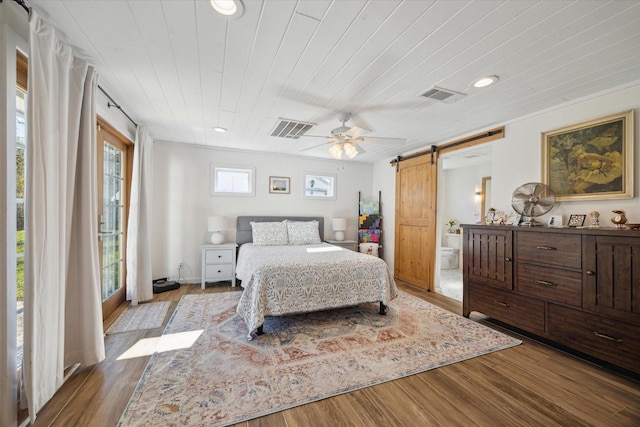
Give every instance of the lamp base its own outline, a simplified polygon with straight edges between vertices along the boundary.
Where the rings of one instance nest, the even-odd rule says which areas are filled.
[[[344,231],[335,231],[334,239],[337,241],[344,241],[345,239],[345,235]]]
[[[211,236],[211,243],[214,244],[222,244],[224,241],[224,234],[220,232],[213,232]]]

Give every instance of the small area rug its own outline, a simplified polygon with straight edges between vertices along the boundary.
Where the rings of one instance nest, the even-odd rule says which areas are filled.
[[[218,426],[232,424],[322,399],[428,370],[517,345],[520,341],[428,303],[399,290],[399,296],[391,302],[387,316],[378,315],[379,304],[364,304],[359,306],[313,313],[265,319],[265,334],[247,342],[246,324],[234,313],[241,292],[231,292],[183,296],[163,335],[203,330],[198,339],[188,348],[153,354],[120,420],[119,426],[175,425],[186,426]]]
[[[165,317],[170,304],[168,301],[164,302],[146,303],[133,306],[129,306],[107,330],[105,334],[111,334],[141,330],[158,328],[162,326]]]

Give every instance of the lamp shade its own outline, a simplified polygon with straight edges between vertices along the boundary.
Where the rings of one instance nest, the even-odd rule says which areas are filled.
[[[346,230],[347,226],[347,222],[345,218],[333,218],[332,221],[332,228],[335,232],[335,240],[339,241],[343,241],[345,239],[345,235],[344,231]]]
[[[332,229],[335,231],[345,231],[347,223],[345,218],[333,218],[332,221]]]
[[[208,217],[208,231],[212,232],[216,232],[225,230],[226,229],[225,222],[225,217],[221,216],[210,216],[212,217]]]

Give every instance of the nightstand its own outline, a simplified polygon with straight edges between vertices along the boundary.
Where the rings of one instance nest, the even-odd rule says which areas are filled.
[[[231,281],[234,288],[236,284],[235,272],[236,260],[236,252],[237,244],[233,243],[217,244],[219,245],[209,244],[201,245],[201,255],[202,269],[201,288],[205,289],[206,282]]]
[[[331,240],[326,240],[327,243],[347,249],[357,252],[357,242],[352,240],[345,240],[341,241]]]

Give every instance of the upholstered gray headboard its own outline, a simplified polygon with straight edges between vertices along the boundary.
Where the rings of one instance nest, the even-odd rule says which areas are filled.
[[[286,219],[294,221],[310,221],[315,220],[319,221],[319,235],[321,240],[324,241],[324,217],[309,217],[287,216],[237,216],[236,237],[236,241],[240,246],[244,243],[253,242],[251,222],[278,222]]]

